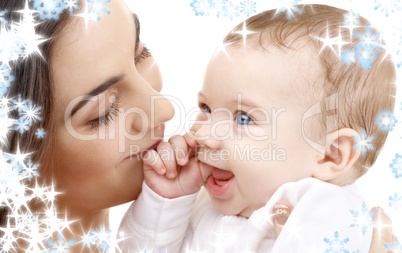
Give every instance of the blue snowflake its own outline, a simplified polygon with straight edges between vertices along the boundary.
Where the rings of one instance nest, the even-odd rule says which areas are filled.
[[[345,19],[343,24],[348,25],[355,25],[360,24],[359,18],[359,14],[358,13],[354,13],[351,9],[348,13],[343,14],[343,15]]]
[[[4,16],[6,12],[7,14],[8,12],[8,10],[6,9],[2,11],[0,11],[0,26],[2,22],[3,23],[7,24],[8,22],[8,20],[5,20]]]
[[[82,237],[81,235],[82,240],[83,241],[81,241],[84,246],[85,248],[85,246],[90,249],[91,245],[95,245],[97,239],[96,236],[95,236],[89,232],[88,233],[83,235]]]
[[[35,134],[36,135],[38,139],[43,139],[46,133],[43,128],[38,128]]]
[[[354,47],[354,48],[357,52],[355,54],[359,63],[363,68],[365,70],[369,70],[372,65],[374,61],[377,56],[377,54],[374,49],[373,47],[364,45],[363,44],[359,44]]]
[[[65,8],[70,11],[70,16],[72,16],[74,9],[77,10],[81,10],[81,9],[78,4],[79,2],[79,0],[64,0],[65,2]]]
[[[392,207],[396,210],[400,208],[401,206],[402,208],[402,196],[399,196],[398,193],[394,193],[393,197],[392,195],[388,197],[389,201],[390,201],[388,205],[391,207]]]
[[[245,14],[248,17],[256,13],[256,2],[255,2],[251,0],[246,0],[240,3],[240,12]]]
[[[240,7],[232,3],[231,1],[228,5],[223,8],[223,15],[224,17],[228,17],[231,20],[233,20],[233,18],[240,16],[239,8]]]
[[[350,211],[354,218],[353,223],[349,226],[352,227],[360,227],[360,228],[362,232],[364,236],[366,231],[366,230],[371,227],[375,227],[376,223],[373,220],[373,216],[378,212],[377,210],[373,211],[369,211],[367,208],[365,203],[363,202],[362,206],[360,210],[361,211],[355,210],[348,210]]]
[[[396,154],[395,155],[395,159],[393,159],[391,164],[388,166],[393,170],[391,171],[395,174],[395,178],[397,178],[402,177],[402,155],[399,155],[398,153]]]
[[[43,20],[47,19],[49,20],[53,19],[58,20],[60,16],[60,15],[66,8],[66,6],[63,0],[29,0],[34,2],[33,5],[34,7],[40,15],[40,19]]]
[[[387,250],[387,252],[393,252],[395,253],[400,252],[402,251],[402,247],[399,242],[398,237],[396,237],[392,245],[384,244],[384,246]]]
[[[286,18],[290,21],[293,15],[295,11],[296,12],[300,14],[302,13],[302,10],[301,10],[296,7],[292,5],[297,5],[300,0],[285,0],[280,3],[284,3],[283,6],[279,7],[276,12],[276,14],[279,14],[286,11],[288,17]]]
[[[112,13],[105,7],[111,0],[87,0],[88,3],[92,5],[90,11],[89,9],[88,14],[91,14],[96,16],[98,21],[101,19],[101,15],[104,13],[105,13],[109,15]]]
[[[396,55],[395,53],[395,57],[394,61],[396,62],[396,65],[399,69],[402,65],[402,51],[397,51]]]
[[[102,249],[102,252],[108,252],[111,242],[111,236],[112,230],[107,230],[105,226],[101,225],[100,226],[99,228],[95,230],[91,230],[91,232],[96,239],[96,242],[100,249]]]
[[[372,142],[375,137],[376,136],[370,136],[368,137],[364,129],[363,128],[361,135],[359,136],[352,136],[356,144],[353,146],[352,150],[360,149],[363,157],[364,157],[366,152],[369,150],[375,150],[374,146],[373,148],[371,141]]]
[[[46,252],[53,253],[69,253],[70,251],[70,247],[74,245],[76,242],[76,240],[70,240],[68,243],[65,239],[62,232],[58,235],[59,240],[53,242],[52,240],[48,239],[44,242],[50,246],[50,248],[48,248]]]
[[[323,252],[328,253],[349,253],[349,252],[346,248],[345,250],[345,245],[349,242],[349,238],[343,239],[341,240],[339,237],[339,233],[336,231],[333,239],[324,238],[324,241],[327,245],[328,243],[328,248]]]
[[[2,96],[6,94],[8,90],[8,87],[10,87],[11,83],[12,82],[16,79],[15,78],[12,74],[11,76],[11,70],[9,69],[5,69],[7,70],[0,70],[0,96]]]
[[[15,121],[15,125],[14,130],[18,131],[22,134],[23,133],[29,129],[29,124],[28,122],[23,120],[21,117],[18,121]]]
[[[27,100],[27,101],[23,107],[21,108],[20,113],[21,119],[28,122],[29,126],[32,126],[32,123],[34,123],[41,120],[40,114],[41,106],[37,107],[29,100]]]
[[[382,46],[377,43],[378,39],[379,39],[380,35],[379,33],[373,34],[371,31],[371,26],[368,24],[366,27],[366,32],[362,33],[355,31],[354,35],[360,39],[360,43],[357,44],[354,48],[356,51],[355,56],[356,56],[359,63],[365,70],[369,70],[378,54],[374,50],[377,49],[382,50]]]
[[[373,8],[376,10],[381,10],[382,13],[385,13],[386,17],[387,15],[387,18],[391,11],[392,13],[398,11],[402,9],[402,7],[400,4],[400,0],[376,0],[374,1],[378,4]]]
[[[190,2],[190,6],[195,13],[196,16],[208,16],[212,8],[212,4],[211,0],[193,0],[191,4]]]
[[[393,114],[393,111],[380,111],[380,113],[376,119],[375,121],[380,129],[380,131],[392,131],[395,125],[398,121]]]
[[[380,33],[373,34],[371,31],[371,26],[369,23],[366,27],[366,32],[364,33],[362,33],[355,31],[354,35],[359,38],[362,45],[372,47],[373,49],[378,48],[378,49],[382,49],[382,45],[381,47],[377,42],[377,41],[380,37]]]
[[[29,100],[26,100],[22,99],[21,94],[18,94],[18,98],[16,99],[10,99],[11,104],[12,102],[12,106],[10,110],[10,111],[17,110],[18,110],[19,113],[21,113],[21,109],[27,104],[25,103],[29,103]]]
[[[354,52],[349,50],[348,48],[346,51],[341,53],[341,62],[346,62],[347,65],[349,65],[353,62],[355,62],[355,54]]]
[[[2,63],[2,69],[9,68],[10,64],[10,62],[17,60],[21,56],[22,56],[24,52],[23,49],[23,44],[21,38],[15,28],[8,29],[4,27],[3,26],[0,30],[0,63]]]
[[[32,179],[34,177],[40,177],[40,175],[37,170],[39,169],[40,164],[33,164],[30,158],[27,164],[27,166],[22,166],[22,168],[20,170],[20,175],[23,177],[29,178],[28,179],[30,183]]]

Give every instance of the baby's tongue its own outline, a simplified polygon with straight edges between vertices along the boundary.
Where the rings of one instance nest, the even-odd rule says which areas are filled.
[[[214,177],[216,184],[222,186],[228,181],[234,177],[234,174],[231,172],[226,170],[222,170],[217,168],[213,168],[212,171],[212,176]]]

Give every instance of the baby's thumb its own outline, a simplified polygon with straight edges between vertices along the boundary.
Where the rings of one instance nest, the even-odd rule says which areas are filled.
[[[280,201],[274,206],[273,211],[274,216],[273,217],[273,221],[276,237],[277,239],[282,229],[286,222],[292,210],[292,206],[287,202],[283,201]]]

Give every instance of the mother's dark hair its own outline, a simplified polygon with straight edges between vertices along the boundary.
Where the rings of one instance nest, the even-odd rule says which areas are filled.
[[[39,45],[41,55],[34,53],[25,58],[18,59],[10,63],[11,73],[15,78],[8,90],[7,98],[15,98],[20,94],[22,99],[29,99],[37,106],[42,106],[41,115],[42,120],[38,123],[32,125],[28,130],[21,134],[17,131],[12,131],[7,137],[6,143],[2,148],[5,153],[15,153],[17,146],[23,153],[33,152],[30,157],[34,163],[40,163],[40,175],[50,174],[52,151],[52,143],[54,140],[54,128],[52,122],[54,92],[51,83],[51,70],[50,66],[52,50],[63,28],[73,19],[68,10],[64,10],[60,15],[58,20],[53,19],[40,20],[40,15],[35,15],[34,19],[38,24],[35,28],[35,32],[47,40]],[[19,11],[25,8],[26,0],[0,0],[0,11],[8,9],[8,12],[3,16],[8,22],[6,26],[0,29],[10,29],[10,24],[21,21],[22,15]],[[0,209],[0,226],[4,226],[7,221],[7,209]],[[38,139],[34,132],[39,128],[44,128],[46,132],[45,139]],[[10,116],[11,118],[18,119],[18,113],[15,109]],[[33,9],[33,2],[29,2],[29,8]],[[50,178],[41,176],[41,179]]]

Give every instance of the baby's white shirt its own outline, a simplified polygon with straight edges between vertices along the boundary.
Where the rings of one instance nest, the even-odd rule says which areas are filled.
[[[123,243],[124,252],[173,252],[269,252],[273,253],[304,252],[336,252],[335,247],[339,247],[338,252],[369,252],[372,234],[370,210],[367,206],[366,223],[360,223],[355,214],[362,214],[363,199],[359,196],[352,185],[341,187],[310,178],[282,185],[274,194],[265,206],[255,211],[248,219],[241,217],[229,215],[223,215],[214,210],[208,195],[204,188],[199,195],[195,194],[175,199],[165,199],[156,194],[144,183],[142,192],[137,201],[130,207],[122,221],[120,228],[128,238]],[[294,208],[279,236],[276,240],[272,221],[274,205],[281,200],[289,202]],[[363,234],[363,225],[367,226]]]

